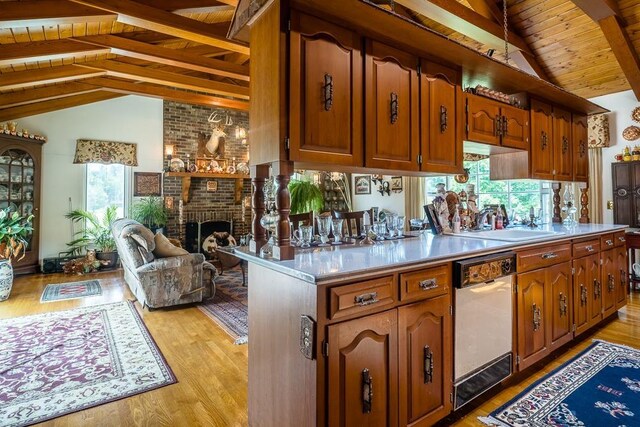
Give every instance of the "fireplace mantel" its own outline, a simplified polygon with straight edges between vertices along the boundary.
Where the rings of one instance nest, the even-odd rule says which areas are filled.
[[[241,203],[245,179],[250,179],[250,175],[242,174],[214,173],[200,172],[165,172],[165,176],[170,177],[176,177],[181,178],[182,184],[182,188],[181,197],[184,204],[189,203],[190,197],[191,179],[194,178],[217,179],[235,179],[234,203],[237,204]]]

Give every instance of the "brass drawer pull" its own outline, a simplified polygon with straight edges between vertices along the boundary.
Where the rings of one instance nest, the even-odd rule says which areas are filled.
[[[433,356],[434,356],[432,351],[427,344],[424,348],[423,368],[424,374],[424,384],[433,383],[433,371],[434,365]]]
[[[558,257],[558,255],[556,253],[552,252],[541,255],[543,256],[540,257],[545,260],[549,259],[553,259]]]
[[[366,367],[362,372],[362,402],[363,406],[362,411],[364,413],[371,413],[372,409],[373,389],[373,378],[370,374],[368,369]]]
[[[359,295],[354,298],[354,302],[359,305],[361,306],[365,306],[377,303],[380,301],[377,298],[377,292],[372,292],[365,294]]]
[[[423,290],[429,290],[436,289],[438,286],[436,279],[427,279],[419,282],[419,287]]]
[[[593,246],[591,245],[589,245],[584,248],[589,252],[593,252],[594,250]]]
[[[532,307],[533,315],[533,331],[535,332],[539,330],[541,326],[541,322],[542,318],[541,314],[541,310],[534,302],[533,305],[533,309]]]
[[[613,246],[614,242],[613,244],[613,240],[609,239],[604,242],[609,246]]]
[[[626,241],[625,237],[619,236],[618,239],[619,241],[625,243],[623,242],[627,242]]]

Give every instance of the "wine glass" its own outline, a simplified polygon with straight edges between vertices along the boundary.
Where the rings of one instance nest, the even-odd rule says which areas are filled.
[[[397,218],[396,224],[396,228],[397,236],[400,237],[404,237],[405,217],[406,216],[400,215]]]
[[[334,238],[334,244],[342,244],[343,230],[343,226],[344,222],[343,219],[333,219],[332,222],[332,230]]]
[[[332,220],[331,216],[317,216],[318,232],[321,239],[321,243],[317,246],[331,246],[328,244],[329,240],[329,235],[331,230]]]
[[[388,214],[385,219],[390,239],[391,238],[395,238],[397,233],[397,229],[398,215],[396,214]]]

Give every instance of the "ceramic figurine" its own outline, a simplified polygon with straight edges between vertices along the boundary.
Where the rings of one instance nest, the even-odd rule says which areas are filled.
[[[629,147],[628,146],[624,148],[623,153],[623,161],[631,161],[632,159],[632,155],[631,155]]]

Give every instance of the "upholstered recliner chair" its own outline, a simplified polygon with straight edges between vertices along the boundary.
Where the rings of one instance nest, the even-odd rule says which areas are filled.
[[[183,252],[179,256],[155,257],[154,250],[159,254],[160,242],[156,250],[156,244],[160,236],[154,236],[151,231],[138,222],[130,219],[123,218],[115,221],[112,225],[111,229],[123,267],[125,280],[132,292],[143,306],[156,308],[196,302],[201,302],[204,298],[212,297],[215,292],[215,279],[218,273],[213,265],[205,261],[204,255],[199,253],[191,254],[185,251],[174,248],[174,252]]]

